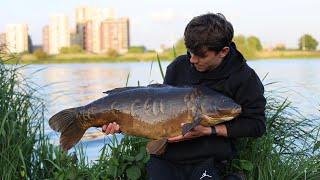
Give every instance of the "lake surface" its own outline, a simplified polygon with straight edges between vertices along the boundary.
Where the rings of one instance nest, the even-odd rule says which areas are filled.
[[[30,65],[22,70],[23,76],[30,78],[33,82],[39,86],[41,95],[45,101],[47,109],[45,114],[46,120],[58,111],[67,108],[84,105],[104,96],[103,92],[110,89],[125,86],[128,78],[128,86],[145,85],[152,83],[162,83],[162,77],[157,62],[131,62],[129,63],[101,63],[79,64],[58,64]],[[298,107],[301,112],[308,117],[320,117],[320,59],[300,59],[280,60],[275,59],[271,60],[248,61],[248,63],[257,73],[261,79],[268,75],[262,83],[267,84],[273,82],[278,82],[275,84],[266,86],[266,91],[275,90],[281,91],[281,96],[286,97],[293,102],[294,106]],[[82,143],[85,147],[89,160],[95,159],[99,156],[99,151],[103,145],[110,140],[108,136],[101,135],[97,137],[88,136]],[[45,131],[50,137],[53,143],[58,144],[59,134],[54,132],[46,125]],[[95,128],[91,128],[88,135],[102,130]],[[164,73],[169,62],[162,62]]]

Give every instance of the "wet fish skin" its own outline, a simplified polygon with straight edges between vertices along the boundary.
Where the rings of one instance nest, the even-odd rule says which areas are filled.
[[[241,107],[231,99],[221,94],[203,87],[176,87],[164,85],[153,85],[144,87],[135,87],[117,88],[106,93],[110,94],[87,105],[68,109],[61,111],[50,118],[49,124],[52,129],[61,133],[60,140],[60,144],[64,150],[68,150],[78,142],[89,127],[100,127],[105,124],[115,122],[120,125],[122,132],[131,135],[149,138],[156,140],[164,139],[175,136],[181,135],[181,123],[192,123],[196,118],[204,115],[206,118],[202,119],[201,124],[207,126],[211,126],[235,118],[241,111]]]

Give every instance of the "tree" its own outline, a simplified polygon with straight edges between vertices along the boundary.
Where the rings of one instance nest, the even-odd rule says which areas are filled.
[[[311,35],[307,34],[303,35],[299,40],[299,49],[302,50],[316,50],[318,43]]]
[[[48,56],[49,55],[40,48],[36,49],[33,53],[33,54],[36,58],[40,60],[41,59],[46,59]]]
[[[182,38],[178,40],[175,45],[175,50],[177,55],[185,54],[187,50],[185,46],[185,42],[183,38]]]
[[[233,40],[235,43],[237,47],[238,50],[239,48],[239,51],[243,52],[247,51],[246,39],[245,36],[241,35],[236,35],[238,36],[234,36]]]
[[[257,52],[262,50],[262,46],[260,41],[257,37],[253,36],[249,36],[248,38],[243,35],[236,35],[238,36],[234,36],[233,41],[234,41],[236,45],[238,50],[243,54],[245,58],[251,59],[256,57],[256,54]]]
[[[260,41],[257,37],[253,36],[251,36],[247,38],[247,40],[249,48],[252,48],[258,51],[261,51],[262,50],[262,46]]]

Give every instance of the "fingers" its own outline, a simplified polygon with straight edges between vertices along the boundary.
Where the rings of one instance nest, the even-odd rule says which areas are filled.
[[[182,135],[179,136],[168,138],[168,142],[178,142],[183,140],[184,139]]]
[[[120,127],[117,123],[113,122],[114,123],[110,123],[107,125],[103,125],[102,127],[102,131],[107,134],[112,134],[121,132],[120,131]]]
[[[188,133],[183,136],[184,135],[180,135],[175,137],[168,138],[168,142],[178,142],[194,138],[195,137],[193,133],[192,132],[188,132]]]

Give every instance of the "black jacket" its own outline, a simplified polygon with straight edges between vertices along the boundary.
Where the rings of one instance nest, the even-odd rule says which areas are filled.
[[[197,85],[204,85],[225,95],[230,97],[242,107],[242,113],[238,117],[231,121],[225,123],[228,134],[228,138],[213,136],[200,137],[194,139],[176,143],[169,143],[166,152],[162,157],[168,160],[176,162],[189,162],[200,161],[212,157],[218,160],[232,159],[236,155],[235,142],[235,138],[246,137],[260,137],[266,132],[265,119],[265,109],[266,101],[264,95],[264,87],[254,70],[249,67],[241,53],[237,50],[235,45],[233,42],[230,46],[230,51],[229,53],[218,67],[211,71],[205,72],[198,72],[191,64],[187,55],[183,55],[176,58],[167,68],[164,83],[165,84],[176,86]]]

